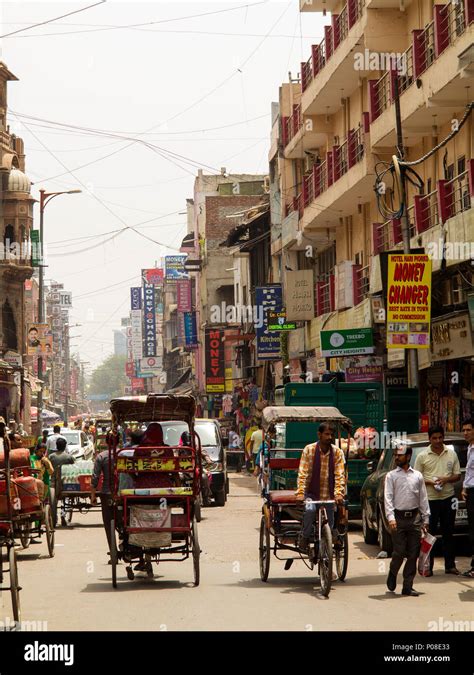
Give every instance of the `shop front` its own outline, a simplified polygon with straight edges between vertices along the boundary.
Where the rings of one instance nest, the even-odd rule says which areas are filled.
[[[460,431],[462,420],[474,414],[474,348],[469,314],[465,312],[447,314],[432,321],[432,341],[430,350],[418,350],[420,374],[421,410],[428,419],[429,425],[440,424],[448,431]]]

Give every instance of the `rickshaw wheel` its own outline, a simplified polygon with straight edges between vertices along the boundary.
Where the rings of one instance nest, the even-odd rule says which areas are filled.
[[[327,522],[322,529],[321,540],[319,544],[319,571],[321,591],[322,595],[326,597],[329,595],[331,588],[333,565],[332,564],[333,560],[332,539],[331,530]]]
[[[200,582],[200,549],[199,545],[198,534],[195,519],[192,523],[191,538],[191,544],[193,561],[194,577],[194,585],[198,586]]]
[[[115,525],[115,521],[113,518],[110,525],[111,530],[110,545],[110,555],[112,571],[112,582],[113,588],[117,588],[117,551],[116,540]]]
[[[23,549],[27,549],[31,542],[31,524],[28,520],[20,526],[20,541]]]
[[[8,553],[9,563],[10,583],[12,603],[13,618],[15,622],[21,622],[20,598],[19,595],[20,588],[18,582],[17,561],[16,556],[16,552],[13,545],[9,547]]]
[[[49,504],[46,504],[44,508],[44,520],[46,531],[46,538],[49,556],[50,558],[54,557],[55,551],[54,552],[55,540],[55,532],[53,524],[53,518],[51,508]]]
[[[270,533],[267,525],[265,516],[262,516],[260,528],[259,547],[259,553],[260,575],[263,582],[267,581],[269,575],[270,563]]]
[[[339,538],[342,543],[342,549],[335,549],[335,559],[337,576],[340,581],[344,581],[347,573],[349,552],[348,547],[348,535],[346,531],[344,534],[340,534]]]

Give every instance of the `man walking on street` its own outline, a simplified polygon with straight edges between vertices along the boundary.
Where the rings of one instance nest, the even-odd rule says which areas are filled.
[[[342,450],[333,444],[334,430],[329,423],[323,423],[319,426],[318,435],[319,439],[317,443],[309,444],[305,447],[302,453],[298,472],[296,496],[298,501],[302,501],[306,499],[318,501],[330,501],[335,500],[336,506],[343,503],[345,492],[344,456]],[[298,544],[303,551],[308,551],[312,529],[316,516],[316,504],[306,503],[303,519],[303,530]],[[332,531],[334,525],[335,504],[327,504],[326,509],[329,525]]]
[[[395,449],[395,461],[397,468],[387,473],[385,480],[384,497],[385,511],[392,537],[393,545],[393,552],[387,582],[388,589],[393,592],[396,588],[398,571],[406,557],[406,561],[403,571],[403,582],[402,595],[418,597],[419,593],[413,589],[413,583],[416,573],[416,566],[421,544],[421,529],[426,531],[430,513],[427,492],[422,474],[409,466],[413,450],[408,445],[401,445]]]
[[[472,558],[470,570],[463,573],[464,577],[474,578],[474,419],[468,418],[462,423],[462,429],[465,439],[468,443],[466,470],[463,484],[462,497],[466,502],[467,514],[468,518],[469,538]]]
[[[454,485],[461,477],[460,463],[456,452],[444,445],[444,429],[440,426],[432,426],[428,431],[430,447],[420,453],[416,459],[415,467],[423,476],[427,489],[430,511],[429,527],[431,535],[436,535],[440,526],[444,550],[445,566],[445,574],[459,575],[455,562],[454,535],[454,529],[456,513],[456,503]],[[429,576],[433,576],[434,554],[432,548],[430,556],[430,572]]]

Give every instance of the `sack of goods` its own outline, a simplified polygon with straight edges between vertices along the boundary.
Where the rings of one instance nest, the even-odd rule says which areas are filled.
[[[158,508],[153,505],[138,505],[130,507],[130,528],[167,528],[171,527],[171,508]],[[146,548],[156,548],[167,547],[171,545],[172,537],[171,532],[146,532],[142,533],[134,533],[129,535],[129,544]]]
[[[426,532],[422,538],[420,552],[418,560],[418,573],[422,576],[429,576],[430,572],[430,553],[433,546],[436,541],[436,537]]]

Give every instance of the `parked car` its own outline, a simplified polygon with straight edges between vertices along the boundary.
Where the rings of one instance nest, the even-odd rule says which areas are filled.
[[[94,454],[94,444],[92,438],[82,431],[69,429],[62,427],[60,433],[66,440],[67,444],[66,451],[72,455],[76,459],[83,459],[88,460],[93,458]]]
[[[384,486],[386,473],[395,468],[393,449],[394,445],[392,444],[383,451],[376,466],[368,467],[373,470],[365,481],[361,491],[362,521],[364,541],[369,544],[376,544],[390,555],[393,549],[392,542],[384,507]],[[467,536],[468,531],[467,511],[465,501],[460,497],[467,459],[467,444],[461,433],[451,432],[446,434],[445,443],[448,447],[455,450],[459,458],[461,469],[461,478],[455,485],[455,495],[458,500],[455,525],[455,536]],[[409,435],[407,442],[413,449],[411,463],[413,467],[419,453],[428,448],[429,444],[426,432]]]
[[[195,420],[195,430],[200,439],[203,451],[209,456],[212,461],[211,465],[206,468],[210,471],[210,487],[212,496],[217,506],[224,506],[226,502],[229,489],[229,481],[227,471],[226,440],[222,436],[219,423],[216,420],[204,418],[199,418]],[[184,431],[188,431],[188,425],[184,422],[165,421],[160,423],[163,429],[164,437],[164,442],[168,445],[178,445],[181,435]]]

